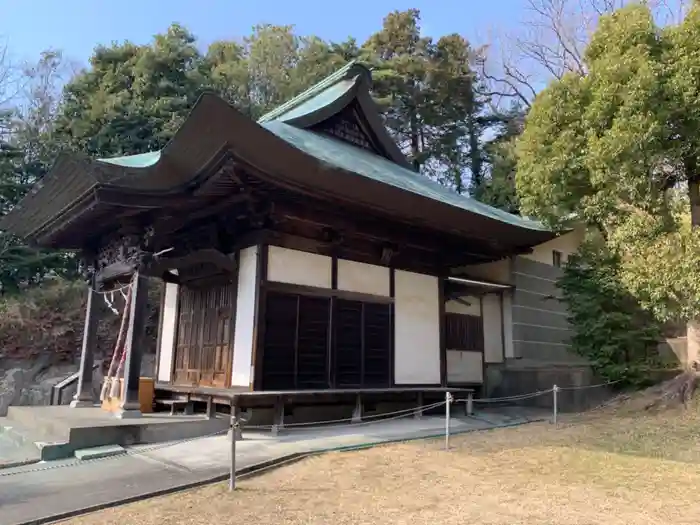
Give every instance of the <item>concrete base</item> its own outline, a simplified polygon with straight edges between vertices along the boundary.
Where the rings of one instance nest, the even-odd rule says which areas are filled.
[[[83,408],[94,407],[95,405],[94,401],[92,400],[87,400],[73,399],[70,404],[69,406],[72,408]]]
[[[118,445],[109,445],[107,446],[76,450],[74,454],[77,459],[82,460],[89,460],[102,458],[125,454],[126,450],[122,447]]]
[[[174,416],[158,414],[140,414],[140,417],[120,419],[98,407],[86,408],[75,410],[67,406],[17,407],[9,407],[7,424],[13,426],[13,431],[21,434],[39,449],[42,460],[62,459],[73,456],[76,450],[111,445],[127,446],[137,444],[148,444],[187,439],[223,432],[229,427],[229,417],[209,418],[205,416]]]
[[[533,360],[521,359],[523,360],[507,360],[505,364],[490,364],[486,366],[486,397],[497,397],[512,396],[550,390],[555,384],[564,388],[576,387],[558,393],[558,410],[564,412],[585,410],[594,407],[607,400],[613,395],[608,387],[580,388],[590,385],[598,385],[605,382],[592,373],[590,366],[573,364],[540,362]],[[550,393],[519,401],[504,403],[516,406],[525,406],[552,409],[553,395]],[[477,401],[476,408],[481,408]]]
[[[243,439],[242,432],[241,428],[240,427],[236,429],[236,441],[240,441]],[[227,433],[227,439],[230,440],[231,438],[232,431],[230,428],[229,431]]]
[[[134,419],[141,418],[142,414],[140,410],[136,409],[120,409],[114,413],[114,417],[118,419]]]

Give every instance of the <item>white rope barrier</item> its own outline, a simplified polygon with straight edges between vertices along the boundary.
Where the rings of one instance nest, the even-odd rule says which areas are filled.
[[[137,456],[153,451],[183,444],[190,442],[219,436],[231,431],[231,439],[235,442],[237,430],[272,430],[276,425],[242,425],[232,417],[232,425],[228,428],[205,435],[176,441],[158,444],[134,450],[125,450],[124,454],[88,460],[80,460],[28,469],[4,472],[0,469],[0,477],[5,477],[83,465],[100,461],[112,460],[127,456]],[[354,422],[353,418],[285,424],[282,428],[291,429],[315,426],[320,427],[336,423],[349,423],[352,428],[391,421],[416,415],[442,406],[446,406],[446,448],[449,449],[449,426],[450,412],[448,407],[450,403],[468,403],[470,399],[455,399],[447,392],[446,400],[412,408],[383,413],[364,416],[362,421]],[[499,403],[529,399],[552,393],[553,397],[553,414],[552,423],[557,424],[558,402],[557,393],[564,390],[568,391],[583,390],[613,385],[622,381],[616,380],[593,385],[562,387],[554,385],[551,389],[516,395],[491,398],[475,398],[470,401],[474,403]],[[235,443],[232,444],[232,467],[234,472],[231,487],[235,489]],[[128,285],[122,289],[128,289]]]
[[[77,460],[29,469],[4,472],[0,469],[0,477],[4,477],[79,466],[100,461],[114,460],[127,456],[138,456],[147,453],[195,441],[219,436],[228,433],[231,429],[232,439],[235,439],[236,429],[231,427],[205,435],[171,442],[157,444],[133,450],[127,450],[122,454],[87,460]],[[372,417],[376,418],[393,414],[393,416],[379,420],[363,421],[350,424],[354,427],[400,419],[445,405],[445,401],[439,402],[394,412],[366,416],[366,420]],[[270,430],[273,426],[245,426],[239,427],[243,430]],[[330,422],[317,421],[295,425],[312,425],[321,426]],[[284,428],[291,427],[291,425],[284,425]],[[349,421],[348,419],[334,421]]]
[[[282,428],[289,429],[314,426],[319,427],[339,423],[349,423],[353,427],[379,422],[383,422],[413,415],[445,405],[446,401],[441,401],[432,404],[390,412],[362,416],[363,421],[353,422],[353,418],[348,418],[332,420],[284,424]],[[241,429],[252,430],[270,430],[277,425],[243,425]],[[374,418],[378,420],[366,421]]]
[[[561,391],[568,391],[583,390],[608,386],[619,383],[623,380],[618,378],[618,380],[610,381],[609,382],[592,385],[575,386],[565,387],[557,387]]]
[[[488,398],[473,398],[472,403],[495,403],[524,400],[548,394],[553,392],[556,387],[556,391],[570,391],[583,390],[604,387],[619,383],[622,379],[591,385],[575,386],[563,387],[555,385],[553,388],[533,392],[507,396]],[[455,402],[463,403],[468,401],[468,399],[456,399]]]
[[[542,391],[538,391],[531,393],[521,394],[517,395],[500,397],[490,398],[475,398],[471,401],[474,403],[496,403],[512,401],[517,401],[537,397],[552,392],[552,389]],[[460,399],[455,402],[468,402],[468,399]]]

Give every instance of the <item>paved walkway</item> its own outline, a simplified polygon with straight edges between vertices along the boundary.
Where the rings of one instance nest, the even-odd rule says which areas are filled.
[[[54,515],[176,487],[188,483],[208,480],[227,473],[230,465],[230,441],[224,436],[215,436],[155,448],[151,446],[135,446],[130,449],[130,454],[106,459],[79,463],[74,460],[40,463],[17,468],[0,470],[0,525],[10,525],[38,520]],[[244,439],[237,443],[237,468],[241,469],[265,461],[293,454],[440,435],[444,433],[444,417],[425,417],[421,419],[406,419],[311,429],[287,430],[275,438],[267,433],[244,432]],[[458,433],[525,423],[543,418],[543,412],[518,409],[481,412],[474,418],[458,417],[451,420],[451,432]]]

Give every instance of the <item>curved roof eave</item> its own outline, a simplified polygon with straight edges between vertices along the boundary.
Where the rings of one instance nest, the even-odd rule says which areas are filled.
[[[76,199],[76,194],[80,199],[94,189],[98,182],[95,172],[91,167],[91,161],[81,155],[61,153],[45,176],[40,180],[8,214],[0,219],[0,230],[8,231],[22,238],[29,238],[33,232],[37,231],[58,217],[67,209],[71,207]]]
[[[132,165],[124,168],[124,176],[112,182],[116,185],[142,191],[172,192],[191,183],[208,163],[225,149],[231,150],[235,155],[273,178],[276,183],[321,192],[333,197],[390,211],[388,207],[391,203],[378,198],[373,194],[389,192],[399,200],[410,200],[414,203],[403,211],[422,215],[420,207],[438,208],[450,211],[456,222],[451,229],[469,231],[458,223],[476,215],[487,222],[502,223],[504,227],[532,233],[537,242],[524,244],[536,244],[556,235],[541,223],[512,215],[469,198],[459,195],[416,173],[379,156],[307,130],[299,129],[279,121],[269,121],[261,125],[252,121],[216,95],[206,94],[201,96],[188,118],[170,142],[160,153],[138,167]],[[357,172],[363,162],[374,170],[393,170],[391,180],[383,180],[370,174]],[[177,172],[160,168],[163,163],[179,166]],[[352,148],[352,159],[348,158],[347,148]],[[401,215],[398,209],[391,212]]]

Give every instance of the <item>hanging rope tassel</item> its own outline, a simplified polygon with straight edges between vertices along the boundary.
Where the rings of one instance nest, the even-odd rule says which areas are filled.
[[[130,310],[132,286],[129,286],[125,299],[125,304],[117,339],[107,375],[104,380],[99,400],[104,401],[109,397],[113,397],[108,395],[112,390],[113,376],[121,350],[124,345],[126,334],[126,328]]]
[[[111,384],[110,394],[110,398],[116,398],[120,396],[120,382],[119,380],[123,372],[124,365],[127,352],[126,345],[123,345],[121,356],[117,370]]]

